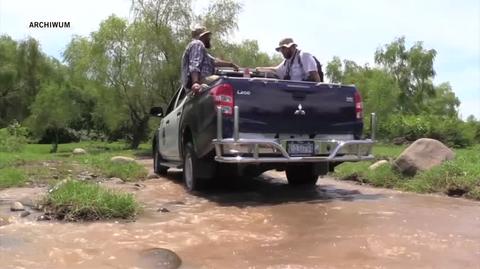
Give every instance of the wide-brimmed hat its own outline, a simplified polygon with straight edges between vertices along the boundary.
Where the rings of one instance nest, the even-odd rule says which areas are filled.
[[[192,31],[191,33],[193,38],[197,39],[205,35],[210,34],[212,33],[205,28],[207,27],[201,26],[196,26]]]
[[[294,45],[297,46],[297,45],[292,38],[285,38],[281,40],[280,39],[279,45],[276,49],[276,51],[279,51],[282,47],[286,47],[289,48]]]

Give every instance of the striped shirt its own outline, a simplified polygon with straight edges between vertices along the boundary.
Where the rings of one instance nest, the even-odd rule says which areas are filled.
[[[188,89],[191,87],[191,72],[200,72],[200,79],[202,80],[206,77],[214,74],[215,70],[215,58],[208,53],[203,43],[199,40],[194,40],[188,44],[183,55],[182,60],[182,64],[181,77],[183,86]]]

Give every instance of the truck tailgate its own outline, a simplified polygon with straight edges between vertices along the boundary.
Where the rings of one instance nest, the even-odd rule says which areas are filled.
[[[324,84],[317,85],[310,82],[302,82],[275,80],[251,79],[252,80],[231,78],[231,82],[234,87],[235,105],[239,107],[240,123],[240,131],[246,133],[317,134],[352,134],[359,138],[362,130],[362,120],[356,119],[355,100],[355,87],[351,86]]]

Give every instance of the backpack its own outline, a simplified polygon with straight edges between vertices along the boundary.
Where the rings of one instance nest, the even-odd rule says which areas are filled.
[[[322,66],[318,59],[314,56],[312,55],[313,58],[316,63],[317,68],[317,72],[318,72],[320,78],[320,82],[324,82],[324,74],[322,68]],[[303,65],[301,61],[301,57],[299,55],[300,51],[299,49],[297,60],[298,58],[298,63],[303,70]],[[289,81],[290,77],[290,68],[287,68],[287,72],[285,76],[286,78],[287,76]],[[297,55],[293,56],[296,57]],[[286,64],[286,60],[285,63],[283,64]]]

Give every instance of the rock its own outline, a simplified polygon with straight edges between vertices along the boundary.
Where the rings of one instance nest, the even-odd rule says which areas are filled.
[[[373,171],[374,170],[378,169],[381,166],[389,164],[390,163],[386,160],[381,160],[374,163],[375,164],[370,165],[368,169]]]
[[[115,156],[111,158],[111,161],[115,163],[128,163],[135,162],[135,159],[129,157],[121,156]]]
[[[0,216],[0,226],[4,226],[5,225],[10,224],[10,220],[6,217],[4,216]]]
[[[162,207],[158,209],[157,212],[167,213],[171,211],[170,210],[164,207]]]
[[[156,174],[154,173],[150,173],[147,175],[147,179],[156,179],[160,177]]]
[[[23,218],[29,216],[31,213],[29,211],[25,211],[23,212],[22,212],[20,216]]]
[[[393,163],[393,167],[398,171],[407,176],[414,176],[419,171],[427,171],[434,167],[439,165],[448,160],[452,160],[455,156],[455,153],[441,142],[433,139],[423,138],[416,141],[403,151],[397,159]]]
[[[25,206],[29,207],[33,207],[32,208],[36,206],[36,202],[33,198],[29,197],[22,197],[22,198],[18,200],[21,203]]]
[[[11,211],[24,211],[25,209],[22,203],[21,203],[17,201],[15,203],[14,201],[11,205]]]
[[[152,249],[145,250],[140,253],[140,265],[147,268],[168,269],[176,269],[181,266],[182,262],[179,256],[174,252],[168,249],[160,248],[154,248]]]
[[[76,148],[73,150],[73,154],[76,155],[83,155],[87,153],[84,149],[80,148]]]
[[[93,178],[91,176],[87,175],[83,175],[79,176],[79,179],[84,180],[92,180]]]
[[[51,220],[51,217],[47,215],[42,215],[38,217],[37,220],[38,221],[47,221]]]
[[[134,186],[136,190],[140,190],[145,188],[146,186],[142,184],[138,183],[136,183],[132,186]]]
[[[123,184],[125,183],[121,178],[113,177],[108,180],[112,183],[119,184]]]

